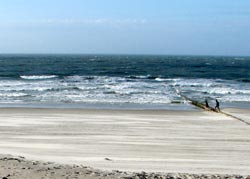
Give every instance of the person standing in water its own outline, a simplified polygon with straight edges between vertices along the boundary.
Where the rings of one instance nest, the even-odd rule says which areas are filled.
[[[206,98],[205,103],[206,108],[210,108],[208,102]]]
[[[215,110],[221,111],[220,110],[220,105],[218,100],[216,98],[216,103]]]

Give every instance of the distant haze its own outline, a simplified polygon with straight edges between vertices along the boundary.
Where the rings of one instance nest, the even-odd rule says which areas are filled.
[[[250,0],[71,0],[27,0],[23,1],[17,0],[2,1],[0,3],[0,53],[89,53],[130,54],[174,54],[179,55],[183,54],[200,55],[237,55],[250,56]]]

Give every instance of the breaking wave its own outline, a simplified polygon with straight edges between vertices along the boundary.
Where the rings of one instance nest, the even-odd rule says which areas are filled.
[[[102,56],[80,55],[56,56],[39,56],[31,55],[26,57],[14,56],[10,56],[0,57],[0,103],[9,103],[13,102],[28,103],[58,103],[62,104],[66,103],[75,104],[82,103],[86,104],[93,103],[100,103],[108,105],[120,103],[125,104],[151,104],[156,105],[161,104],[165,105],[172,104],[185,104],[186,102],[182,95],[203,102],[205,98],[212,100],[216,98],[222,102],[248,102],[250,105],[250,76],[249,72],[250,64],[250,58],[242,57],[240,61],[234,57],[219,57],[167,56],[110,56],[106,55]]]
[[[35,75],[32,75],[28,76],[20,76],[20,78],[28,80],[40,80],[47,79],[56,78],[59,76],[53,75],[43,75],[39,76]]]

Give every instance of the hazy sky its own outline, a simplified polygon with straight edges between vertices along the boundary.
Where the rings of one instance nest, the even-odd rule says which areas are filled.
[[[182,54],[205,55],[250,55],[250,0],[0,0],[0,53],[107,53],[130,54]]]

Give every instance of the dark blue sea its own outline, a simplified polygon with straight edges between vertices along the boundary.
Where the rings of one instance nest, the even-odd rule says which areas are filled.
[[[218,99],[222,107],[250,107],[250,57],[223,57],[201,56],[191,56],[123,55],[17,55],[2,55],[0,57],[0,107],[56,107],[83,108],[109,108],[140,109],[144,108],[161,109],[190,109],[192,108],[182,96],[183,95],[203,103],[206,98],[212,106],[214,103],[214,99]]]

